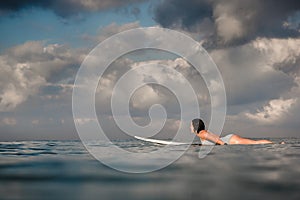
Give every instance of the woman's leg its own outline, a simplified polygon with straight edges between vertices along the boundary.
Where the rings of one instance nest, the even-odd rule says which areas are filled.
[[[245,138],[242,137],[234,134],[233,135],[230,139],[229,144],[269,144],[274,143],[268,140],[253,140]]]

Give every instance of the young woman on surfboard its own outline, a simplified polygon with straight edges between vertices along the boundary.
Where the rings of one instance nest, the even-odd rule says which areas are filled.
[[[200,119],[197,118],[192,120],[190,128],[191,128],[191,132],[196,134],[200,139],[202,144],[206,145],[207,144],[215,144],[219,145],[234,144],[271,144],[274,143],[268,140],[253,140],[241,137],[241,136],[234,134],[230,134],[223,137],[220,137],[212,133],[205,130],[205,126],[204,122]]]

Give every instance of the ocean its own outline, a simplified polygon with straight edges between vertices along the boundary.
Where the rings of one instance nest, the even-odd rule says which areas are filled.
[[[204,159],[199,159],[198,155],[200,150],[200,146],[190,146],[179,159],[170,165],[160,170],[142,174],[135,174],[120,172],[106,166],[91,156],[79,141],[34,141],[0,142],[0,199],[99,199],[103,200],[110,199],[204,199],[231,199],[270,199],[274,200],[279,199],[296,200],[300,199],[300,138],[267,138],[276,142],[285,141],[287,144],[242,145],[215,146],[211,152]],[[114,141],[118,145],[124,147],[128,150],[133,147],[135,151],[151,150],[155,150],[164,147],[153,144],[132,139],[124,141]]]

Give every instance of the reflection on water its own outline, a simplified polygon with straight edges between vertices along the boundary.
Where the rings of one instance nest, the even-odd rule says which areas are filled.
[[[274,199],[299,199],[300,183],[300,151],[300,139],[284,139],[287,144],[283,145],[276,144],[268,145],[240,145],[216,146],[210,154],[204,159],[198,159],[199,146],[191,146],[179,160],[164,169],[155,172],[144,174],[131,174],[119,172],[107,167],[92,158],[79,141],[37,141],[15,142],[0,142],[0,199],[142,199],[259,199],[263,198]],[[135,140],[115,141],[118,146],[133,152],[142,152],[158,150],[159,146]],[[170,151],[181,150],[174,147]],[[284,140],[272,139],[278,142]]]

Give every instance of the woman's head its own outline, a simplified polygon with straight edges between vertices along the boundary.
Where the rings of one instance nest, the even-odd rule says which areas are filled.
[[[193,119],[191,123],[191,132],[198,133],[203,130],[205,130],[205,125],[203,121],[201,119],[197,118],[198,119]]]

